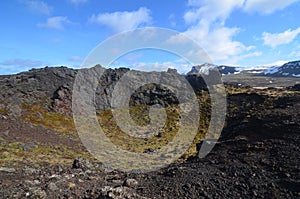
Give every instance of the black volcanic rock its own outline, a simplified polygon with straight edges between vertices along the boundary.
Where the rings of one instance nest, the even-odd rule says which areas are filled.
[[[196,93],[200,91],[201,90],[205,90],[207,91],[208,89],[206,84],[203,78],[201,78],[201,76],[194,74],[190,75],[187,75],[186,78],[187,80],[191,85]]]
[[[158,104],[164,107],[166,107],[173,104],[179,104],[178,100],[174,93],[166,87],[156,84],[147,84],[137,89],[139,90],[135,91],[131,97],[131,105],[136,105],[140,104],[149,105],[153,105]]]
[[[47,108],[50,110],[68,115],[71,115],[72,101],[72,94],[75,78],[79,71],[88,69],[83,69],[77,70],[65,67],[46,67],[41,69],[33,69],[27,72],[23,72],[15,75],[10,75],[0,76],[0,88],[1,92],[0,97],[0,101],[4,106],[9,104],[19,106],[23,103],[43,102],[47,104]],[[188,100],[190,95],[188,88],[182,82],[188,81],[195,91],[206,89],[206,85],[204,82],[202,77],[198,75],[191,75],[183,76],[178,74],[176,70],[168,70],[168,72],[154,72],[148,73],[146,72],[132,71],[133,76],[129,77],[127,81],[128,86],[138,83],[144,86],[143,81],[153,81],[150,79],[142,79],[150,75],[155,76],[159,79],[154,80],[159,82],[159,84],[148,84],[136,91],[132,98],[134,101],[144,104],[152,105],[157,103],[164,106],[174,103],[178,103],[176,96],[186,96]],[[116,69],[106,69],[104,73],[99,79],[99,83],[94,94],[96,95],[95,99],[96,109],[105,110],[111,108],[111,98],[116,85],[125,74],[130,71],[128,68],[120,68]],[[95,71],[103,69],[100,65],[93,68]],[[160,85],[169,85],[169,89]],[[122,95],[122,90],[120,90],[120,95]],[[86,84],[89,80],[87,78]],[[175,91],[178,93],[173,93]]]
[[[171,104],[178,104],[178,102],[185,102],[193,98],[193,86],[195,86],[195,91],[206,87],[203,83],[202,77],[197,75],[192,80],[187,76],[179,75],[176,70],[169,70],[166,72],[146,72],[130,70],[127,68],[120,68],[118,69],[109,69],[105,70],[102,76],[98,78],[99,83],[96,89],[95,102],[97,110],[108,110],[116,107],[112,107],[112,99],[114,94],[118,96],[114,98],[116,104],[122,104],[121,101],[128,96],[135,102],[130,102],[133,104],[145,104],[150,105],[159,104],[163,106],[167,106]],[[86,76],[87,80],[83,80],[83,82],[87,82],[89,77],[88,73]],[[197,84],[190,83],[195,79]],[[97,73],[97,67],[94,72]],[[92,93],[88,94],[92,96]]]
[[[71,87],[68,85],[62,85],[55,91],[53,97],[51,98],[52,102],[51,106],[55,112],[61,113],[67,115],[71,115],[72,101],[72,87]]]
[[[300,84],[297,84],[295,85],[290,89],[297,91],[300,91]]]
[[[16,103],[20,104],[23,102],[32,102],[36,100],[48,99],[52,98],[57,89],[63,85],[67,85],[72,88],[72,83],[78,70],[71,69],[66,67],[46,67],[41,69],[33,69],[27,72],[23,72],[15,75],[10,75],[0,76],[0,88],[1,92],[0,97],[0,101],[7,103]]]

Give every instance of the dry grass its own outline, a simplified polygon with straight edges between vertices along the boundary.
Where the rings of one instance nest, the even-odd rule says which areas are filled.
[[[44,127],[45,128],[54,130],[58,132],[67,133],[76,133],[76,130],[74,122],[72,117],[68,116],[66,116],[63,114],[49,111],[46,107],[44,107],[42,102],[36,102],[32,104],[23,104],[22,107],[23,111],[22,118],[25,122],[27,122],[31,123],[36,126],[40,125]]]
[[[25,149],[26,144],[19,142],[8,142],[4,140],[1,140],[0,149],[1,152],[0,157],[0,166],[4,166],[13,164],[16,165],[23,162],[29,162],[33,164],[41,164],[46,163],[51,164],[68,165],[72,164],[74,159],[80,157],[92,160],[95,160],[88,152],[79,148],[75,146],[74,147],[70,147],[60,144],[53,145],[47,144],[36,143],[35,146],[29,149]]]

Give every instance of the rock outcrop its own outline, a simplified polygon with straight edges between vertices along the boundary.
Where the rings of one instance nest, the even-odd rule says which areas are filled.
[[[23,103],[43,102],[48,109],[60,113],[67,115],[71,115],[72,103],[72,92],[76,74],[80,71],[64,67],[47,67],[40,69],[34,69],[27,72],[23,72],[16,75],[10,75],[0,76],[0,89],[1,91],[0,100],[1,104],[20,105]],[[135,71],[131,71],[130,76],[126,77],[126,82],[122,85],[129,87],[133,87],[137,84],[143,85],[135,90],[131,98],[132,104],[146,104],[150,105],[157,104],[164,106],[174,103],[178,103],[177,96],[186,96],[187,101],[190,96],[188,85],[182,82],[189,83],[196,92],[206,88],[203,78],[199,75],[186,75],[188,76],[179,75],[174,69],[167,72],[150,72],[150,73]],[[124,75],[131,70],[127,68],[120,68],[118,69],[107,69],[99,79],[99,83],[94,94],[95,98],[96,109],[101,110],[111,109],[111,100],[115,87]],[[122,89],[118,91],[120,95],[124,94]],[[101,66],[96,66],[94,70],[101,69]],[[145,84],[142,82],[150,82]]]

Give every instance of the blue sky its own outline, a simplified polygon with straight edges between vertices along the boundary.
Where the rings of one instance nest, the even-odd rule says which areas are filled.
[[[6,74],[15,73],[33,68],[65,65],[71,67],[79,67],[86,56],[100,43],[109,37],[120,32],[143,27],[158,27],[171,29],[182,33],[199,44],[207,53],[214,64],[225,64],[246,67],[281,64],[288,61],[300,59],[300,1],[296,0],[191,0],[174,0],[170,1],[152,0],[55,0],[48,1],[36,0],[3,0],[0,4],[1,35],[0,40],[0,74]],[[148,49],[135,52],[116,62],[126,66],[134,66],[140,69],[152,68],[156,70],[163,70],[172,65],[180,71],[185,72],[189,66],[183,62],[179,62],[180,58],[162,51],[152,52]]]

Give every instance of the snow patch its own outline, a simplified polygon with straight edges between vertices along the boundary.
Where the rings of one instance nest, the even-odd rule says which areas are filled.
[[[278,72],[279,72],[280,68],[279,66],[275,66],[273,67],[267,68],[264,72],[265,75],[270,74],[274,74]]]
[[[247,73],[258,74],[262,73],[262,71],[256,70],[255,70],[254,71],[250,71]]]
[[[218,66],[216,65],[211,64],[207,63],[204,64],[196,66],[195,65],[192,69],[188,74],[200,74],[209,75],[211,70],[218,70]]]

